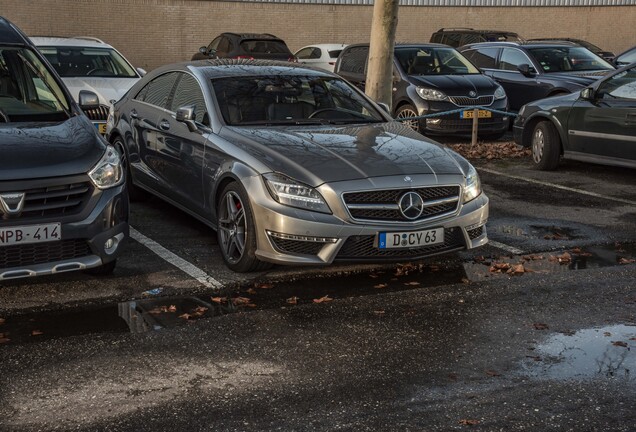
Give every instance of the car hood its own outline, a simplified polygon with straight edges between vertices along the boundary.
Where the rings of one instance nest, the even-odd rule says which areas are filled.
[[[0,126],[0,181],[22,180],[73,175],[86,173],[99,161],[105,150],[105,145],[101,137],[99,137],[93,125],[83,116],[76,116],[62,122],[17,123]]]
[[[600,79],[612,71],[600,71],[595,71],[569,72],[556,72],[546,73],[545,76],[551,78],[560,80],[583,87],[587,86],[591,84]]]
[[[223,137],[241,148],[273,171],[279,172],[314,187],[324,183],[385,176],[421,174],[441,175],[446,174],[463,175],[458,162],[445,147],[428,139],[397,122],[363,125],[329,126],[259,127],[225,127],[220,131]]]
[[[119,100],[140,78],[119,78],[85,77],[73,77],[71,78],[61,78],[76,102],[79,102],[79,91],[85,90],[93,92],[99,97],[99,103],[105,105],[110,105],[111,100]]]
[[[471,74],[467,75],[435,75],[409,76],[409,79],[414,85],[438,89],[450,96],[467,96],[469,91],[475,91],[478,96],[489,95],[493,95],[498,86],[491,78],[481,74]]]

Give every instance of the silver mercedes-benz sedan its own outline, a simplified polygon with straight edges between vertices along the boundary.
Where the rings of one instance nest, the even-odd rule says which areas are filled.
[[[119,149],[125,162],[131,198],[140,198],[149,191],[197,218],[217,231],[219,245],[228,268],[242,272],[263,269],[271,263],[303,265],[328,264],[337,261],[401,261],[481,246],[487,242],[488,199],[483,192],[477,172],[464,157],[392,120],[385,110],[347,82],[330,73],[288,63],[236,60],[209,60],[164,66],[153,71],[141,80],[110,111],[106,138]]]

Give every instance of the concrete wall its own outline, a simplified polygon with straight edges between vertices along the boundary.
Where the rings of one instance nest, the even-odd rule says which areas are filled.
[[[67,36],[82,35],[98,37],[115,46],[135,65],[149,70],[162,64],[190,59],[200,46],[206,45],[218,34],[224,31],[272,33],[284,39],[293,51],[309,43],[348,43],[368,41],[372,14],[372,6],[350,6],[229,2],[206,0],[0,0],[0,14],[11,20],[30,35],[44,35]],[[398,41],[427,42],[434,31],[441,27],[462,27],[489,28],[515,31],[525,37],[557,36],[582,38],[617,53],[636,44],[636,6],[600,7],[401,7],[399,12]]]

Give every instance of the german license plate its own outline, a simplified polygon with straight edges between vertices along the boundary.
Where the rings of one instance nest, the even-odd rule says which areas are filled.
[[[467,110],[462,112],[461,113],[461,118],[464,119],[470,119],[474,118],[474,110]],[[492,113],[490,111],[486,110],[478,110],[478,118],[490,118],[492,117]]]
[[[95,126],[99,133],[103,135],[106,133],[106,123],[94,123]]]
[[[384,249],[411,248],[416,248],[424,246],[432,245],[444,242],[444,228],[436,228],[436,229],[416,231],[400,232],[382,232],[378,233],[378,249]]]
[[[0,228],[0,246],[16,245],[21,244],[35,243],[55,241],[61,240],[61,223],[51,223],[53,224],[35,225]]]

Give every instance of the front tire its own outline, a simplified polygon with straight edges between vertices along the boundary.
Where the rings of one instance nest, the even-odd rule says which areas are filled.
[[[561,144],[558,132],[552,122],[545,120],[536,124],[532,134],[531,148],[532,150],[532,158],[535,168],[541,170],[554,170],[558,167],[560,156]]]
[[[399,120],[406,118],[417,117],[418,115],[417,111],[415,107],[409,104],[406,104],[399,107],[396,112],[395,118]],[[420,131],[419,124],[419,120],[406,120],[402,122],[403,124],[418,132]]]
[[[271,264],[259,260],[255,255],[257,245],[254,219],[249,199],[245,190],[239,183],[234,182],[227,185],[221,194],[221,197],[217,204],[217,214],[218,220],[217,235],[219,247],[227,267],[236,272],[251,272],[268,268]]]

